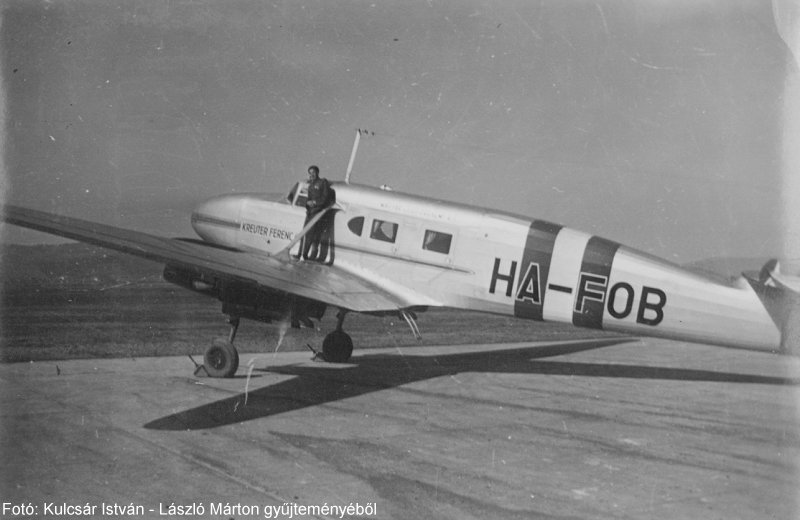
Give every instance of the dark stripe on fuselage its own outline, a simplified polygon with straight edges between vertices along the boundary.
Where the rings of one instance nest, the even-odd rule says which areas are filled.
[[[515,297],[514,313],[516,317],[543,321],[543,307],[554,244],[557,236],[563,226],[541,221],[533,221],[529,229],[519,273],[519,280]]]
[[[614,257],[620,244],[595,236],[588,241],[582,261],[573,310],[573,324],[580,327],[601,328],[608,286],[608,282]]]

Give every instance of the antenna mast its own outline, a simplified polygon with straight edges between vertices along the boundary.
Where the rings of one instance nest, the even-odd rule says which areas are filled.
[[[345,183],[348,184],[350,183],[350,176],[352,172],[353,167],[360,140],[362,133],[368,134],[368,130],[356,129],[356,134],[348,166],[346,171],[345,178]]]

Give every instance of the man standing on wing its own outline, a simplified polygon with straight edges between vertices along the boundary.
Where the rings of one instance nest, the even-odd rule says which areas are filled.
[[[329,183],[326,178],[319,178],[319,168],[313,165],[308,168],[308,197],[306,203],[306,209],[307,213],[304,227],[318,214],[326,209],[330,203],[331,191]],[[303,258],[307,260],[318,260],[321,239],[325,231],[325,220],[324,216],[304,237]]]

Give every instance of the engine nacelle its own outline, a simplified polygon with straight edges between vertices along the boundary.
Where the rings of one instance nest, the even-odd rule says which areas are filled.
[[[276,320],[291,319],[293,323],[308,318],[321,319],[326,309],[325,304],[283,292],[260,287],[255,284],[228,281],[210,277],[193,270],[167,265],[164,270],[163,277],[167,281],[201,294],[215,297],[223,303],[222,312],[229,315],[268,323]]]
[[[165,281],[172,283],[195,292],[215,297],[219,296],[219,289],[216,284],[216,279],[209,279],[202,274],[194,271],[170,265],[166,265],[162,275]]]

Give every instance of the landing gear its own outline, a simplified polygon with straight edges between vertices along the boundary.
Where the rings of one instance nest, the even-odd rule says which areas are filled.
[[[336,363],[345,363],[350,359],[353,349],[353,344],[352,340],[348,334],[341,330],[335,330],[327,335],[323,342],[323,356],[326,361]]]
[[[338,323],[336,329],[324,338],[322,353],[325,361],[336,363],[345,363],[350,359],[353,349],[353,343],[351,337],[343,331],[342,325],[347,312],[341,309],[337,314]]]
[[[239,356],[237,351],[233,344],[240,321],[239,317],[230,317],[229,322],[231,328],[228,339],[218,339],[213,342],[212,346],[207,349],[204,354],[204,364],[202,367],[210,377],[221,378],[228,378],[233,376],[237,371],[239,364]]]
[[[239,356],[237,351],[233,344],[220,340],[215,340],[213,345],[205,351],[204,358],[204,368],[210,377],[227,378],[232,377],[237,371],[239,363]]]
[[[204,364],[200,365],[195,362],[196,367],[195,375],[200,375],[203,371],[211,378],[229,378],[234,376],[239,366],[239,355],[233,343],[240,323],[240,317],[231,315],[228,321],[231,328],[228,338],[221,338],[214,341],[204,354]],[[309,345],[314,354],[314,359],[319,359],[333,363],[345,363],[350,360],[353,349],[353,342],[350,336],[343,331],[343,324],[347,310],[340,310],[337,314],[337,324],[336,329],[325,337],[323,342],[322,351],[318,352]],[[299,324],[308,319],[307,317],[297,318]]]

